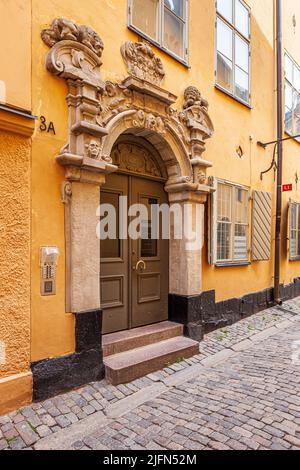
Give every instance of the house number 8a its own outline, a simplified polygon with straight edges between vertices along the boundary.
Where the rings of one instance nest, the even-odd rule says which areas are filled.
[[[41,132],[54,133],[52,134],[56,135],[55,127],[53,122],[49,122],[49,124],[48,125],[47,120],[45,116],[41,116],[40,119],[40,130]]]

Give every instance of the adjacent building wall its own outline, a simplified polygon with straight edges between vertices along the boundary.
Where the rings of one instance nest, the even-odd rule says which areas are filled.
[[[0,113],[0,251],[1,255],[0,264],[0,414],[16,408],[31,401],[32,391],[32,381],[30,369],[30,259],[31,212],[30,207],[31,136],[34,128],[34,119],[26,113],[31,107],[31,0],[16,0],[12,2],[0,0]],[[23,115],[14,113],[13,108],[18,108]]]

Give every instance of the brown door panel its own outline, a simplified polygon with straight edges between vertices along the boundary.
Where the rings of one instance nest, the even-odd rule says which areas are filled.
[[[101,241],[100,251],[101,255],[101,277],[100,281],[101,297],[101,304],[103,311],[103,333],[105,334],[146,325],[167,320],[168,312],[169,242],[161,239],[156,240],[147,239],[139,240],[107,240]],[[168,202],[163,184],[155,181],[124,175],[114,174],[107,177],[107,181],[101,192],[101,202],[112,204],[118,212],[119,206],[118,196],[128,196],[128,205],[140,203],[144,204],[148,207],[149,217],[144,223],[144,229],[151,233],[151,205],[157,203],[161,204]]]
[[[101,277],[100,282],[101,302],[101,306],[104,312],[103,319],[103,334],[129,329],[130,324],[129,319],[129,303],[128,274],[128,240],[118,240],[104,240],[100,242],[101,264]],[[127,196],[128,192],[128,177],[114,174],[108,176],[106,184],[101,190],[101,203],[107,203],[111,204],[116,208],[117,216],[119,211],[119,196]],[[119,228],[117,223],[117,233]]]
[[[131,240],[131,248],[132,268],[141,260],[146,264],[139,269],[132,269],[131,294],[132,307],[131,310],[131,324],[133,328],[140,326],[162,321],[167,320],[168,316],[168,297],[169,287],[168,283],[169,271],[169,245],[168,240],[162,240],[160,236],[160,240]],[[150,236],[151,230],[151,205],[156,203],[160,204],[169,203],[162,184],[154,181],[133,177],[131,185],[131,200],[135,203],[140,203],[145,204],[148,208],[149,216],[148,221],[144,222]]]

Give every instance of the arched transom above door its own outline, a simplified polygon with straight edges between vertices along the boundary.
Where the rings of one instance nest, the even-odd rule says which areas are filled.
[[[101,76],[102,54],[104,46],[100,36],[88,26],[78,25],[72,21],[64,18],[56,18],[48,29],[42,31],[42,38],[45,44],[51,48],[46,61],[48,71],[66,80],[69,90],[67,99],[70,117],[69,138],[57,159],[63,166],[67,167],[66,175],[68,180],[87,180],[92,172],[92,181],[96,183],[95,174],[104,174],[118,170],[111,159],[111,153],[116,142],[121,135],[127,132],[140,136],[149,141],[160,154],[165,163],[168,175],[168,186],[172,189],[183,184],[189,190],[206,193],[211,190],[206,183],[206,169],[212,164],[203,158],[205,141],[213,135],[213,126],[208,113],[208,104],[196,87],[190,86],[184,92],[183,108],[179,109],[173,107],[177,97],[162,87],[165,71],[161,59],[157,57],[148,43],[126,42],[120,49],[129,75],[122,83],[115,83],[103,80]]]
[[[118,141],[114,147],[111,156],[113,165],[117,166],[119,172],[141,176],[162,181],[167,181],[167,175],[162,161],[160,161],[159,155],[147,145],[143,145],[143,139],[137,139],[142,141],[142,143],[132,142],[133,141],[125,136],[125,138]]]

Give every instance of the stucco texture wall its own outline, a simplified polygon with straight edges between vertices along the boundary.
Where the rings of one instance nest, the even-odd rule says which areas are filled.
[[[30,360],[30,140],[19,136],[0,131],[0,257],[0,340],[2,344],[2,358],[0,362],[0,378],[28,371]]]

